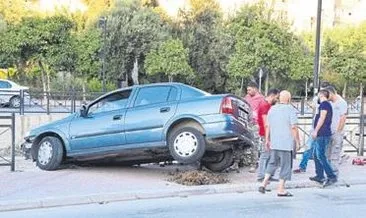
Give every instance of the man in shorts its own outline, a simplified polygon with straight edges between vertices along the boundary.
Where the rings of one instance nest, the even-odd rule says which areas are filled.
[[[263,183],[258,190],[259,192],[264,193],[267,191],[266,187],[269,183],[270,177],[274,174],[278,167],[280,167],[280,180],[277,192],[277,197],[290,197],[293,195],[285,189],[285,182],[291,179],[292,171],[292,160],[294,145],[295,142],[298,150],[300,143],[299,134],[297,125],[298,123],[296,112],[294,108],[290,104],[291,96],[290,92],[285,90],[286,91],[281,91],[279,98],[279,104],[277,104],[270,109],[267,117],[265,142],[267,149],[270,149],[270,158]]]
[[[280,91],[277,89],[270,89],[267,94],[265,101],[264,101],[259,105],[258,114],[258,124],[259,128],[260,144],[260,154],[258,168],[257,177],[257,181],[262,182],[264,178],[265,171],[268,164],[269,159],[270,155],[270,150],[268,150],[264,144],[265,138],[265,124],[267,120],[268,111],[270,110],[271,106],[275,104],[278,100]],[[275,180],[271,177],[272,181],[274,181]]]

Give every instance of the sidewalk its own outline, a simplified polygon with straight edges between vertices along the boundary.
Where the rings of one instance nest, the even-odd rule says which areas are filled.
[[[104,166],[82,167],[71,167],[55,171],[43,171],[37,168],[33,162],[26,161],[19,157],[16,163],[16,172],[10,172],[9,167],[0,167],[0,211],[60,206],[95,203],[105,203],[113,201],[121,201],[153,198],[174,197],[182,197],[190,195],[242,192],[257,190],[259,184],[256,180],[256,174],[248,173],[248,169],[242,167],[240,173],[233,172],[227,173],[230,183],[218,185],[194,186],[185,186],[174,183],[168,181],[169,174],[178,170],[189,169],[189,166],[182,166],[176,165],[161,167],[158,165],[146,165],[139,167]],[[335,186],[366,184],[366,166],[353,166],[351,163],[353,157],[351,157],[345,163],[341,165],[341,173],[339,181]],[[309,181],[308,177],[313,176],[314,170],[313,161],[310,161],[307,173],[293,175],[292,180],[287,184],[288,188],[300,188],[315,187],[320,186],[313,182]],[[275,189],[278,183],[272,182],[270,188]],[[297,167],[299,161],[295,161],[294,167]]]

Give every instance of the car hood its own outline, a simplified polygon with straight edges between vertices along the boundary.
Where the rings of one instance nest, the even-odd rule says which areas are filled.
[[[48,123],[35,128],[30,131],[29,134],[31,136],[35,136],[40,134],[49,130],[56,129],[61,129],[62,126],[67,125],[68,125],[73,118],[79,114],[75,113],[59,120]]]

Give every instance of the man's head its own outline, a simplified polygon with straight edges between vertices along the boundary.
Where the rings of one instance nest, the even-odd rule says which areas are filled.
[[[291,93],[289,91],[285,90],[284,90],[282,91],[281,91],[279,95],[279,99],[280,103],[285,104],[289,104],[291,100]]]
[[[323,102],[329,100],[329,95],[330,95],[328,90],[324,89],[323,89],[319,91],[318,95],[320,102]]]
[[[270,89],[267,94],[266,101],[267,99],[268,103],[269,103],[273,105],[278,102],[280,91],[277,89]]]
[[[329,93],[329,100],[334,102],[335,101],[336,101],[337,96],[337,92],[334,86],[329,86],[324,89],[327,90]]]
[[[258,93],[258,85],[254,82],[252,81],[248,83],[247,88],[247,93],[248,95],[253,97],[254,96]]]

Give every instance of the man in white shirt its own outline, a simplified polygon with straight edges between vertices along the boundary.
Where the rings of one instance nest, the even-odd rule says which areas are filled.
[[[331,144],[328,151],[328,159],[336,175],[338,175],[338,167],[341,162],[341,155],[343,146],[344,130],[347,114],[347,102],[338,94],[333,86],[330,86],[325,89],[328,90],[330,94],[329,101],[330,99],[333,111],[331,130],[332,132]]]

